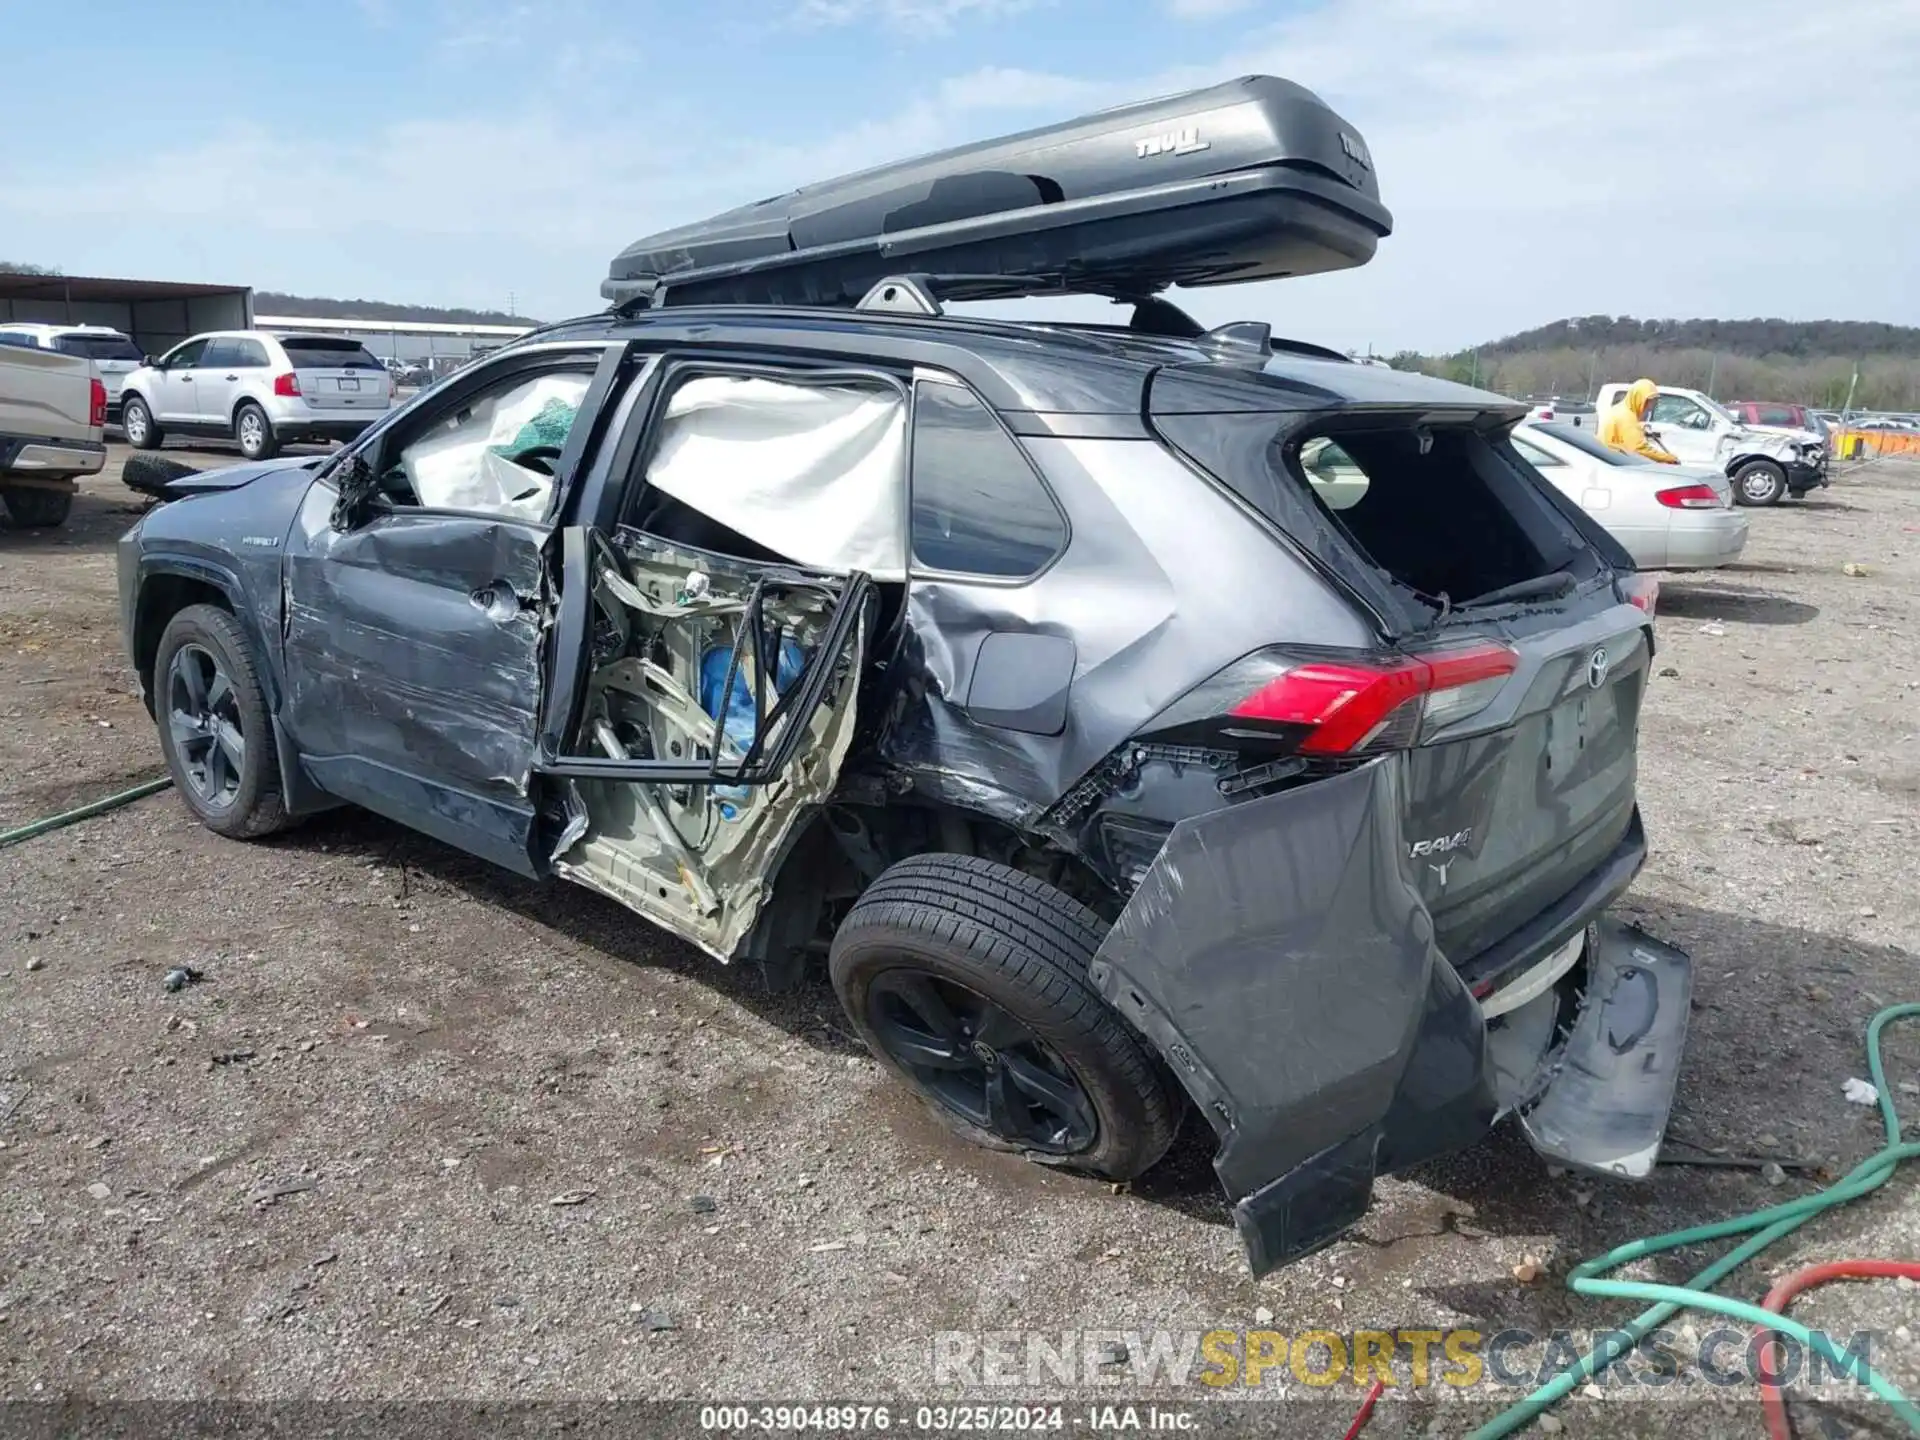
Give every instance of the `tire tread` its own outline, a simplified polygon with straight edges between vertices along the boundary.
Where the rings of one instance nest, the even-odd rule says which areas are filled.
[[[231,677],[242,707],[257,716],[257,735],[248,737],[248,751],[262,756],[259,783],[251,803],[232,826],[217,826],[202,816],[203,823],[230,838],[257,839],[284,829],[292,822],[285,809],[275,735],[255,656],[235,616],[218,606],[204,603],[184,607],[169,620],[156,653],[155,672],[151,688],[157,709],[165,703],[161,692],[166,662],[171,659],[176,631],[196,628],[217,641],[231,663]]]
[[[1042,1038],[1089,1046],[1098,1052],[1116,1080],[1139,1099],[1142,1117],[1134,1162],[1125,1168],[1136,1174],[1154,1163],[1172,1142],[1180,1112],[1150,1051],[1127,1023],[1090,988],[1086,972],[1108,928],[1095,912],[1045,881],[993,861],[957,854],[924,854],[900,860],[875,880],[855,904],[834,939],[831,964],[837,989],[845,977],[845,957],[867,940],[925,938],[937,947],[961,952],[1006,977],[1036,998],[1049,1014]]]

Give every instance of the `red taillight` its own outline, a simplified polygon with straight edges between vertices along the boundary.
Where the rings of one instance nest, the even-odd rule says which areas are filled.
[[[1234,705],[1229,713],[1237,718],[1311,727],[1297,749],[1302,753],[1327,755],[1357,753],[1383,737],[1402,744],[1414,743],[1423,720],[1432,727],[1453,722],[1484,707],[1518,663],[1513,651],[1502,645],[1483,644],[1375,663],[1308,662],[1289,668]]]
[[[101,378],[95,377],[91,379],[90,396],[90,418],[89,423],[91,427],[102,427],[106,424],[108,409],[107,391]]]
[[[302,394],[297,377],[294,373],[288,372],[275,376],[273,384],[273,392],[276,396],[289,397],[298,397]]]
[[[1664,489],[1656,492],[1656,500],[1665,507],[1679,509],[1720,509],[1720,498],[1710,485],[1701,483]]]
[[[1636,573],[1621,577],[1617,582],[1618,593],[1623,600],[1641,610],[1651,619],[1655,613],[1659,588],[1658,581],[1644,574]]]

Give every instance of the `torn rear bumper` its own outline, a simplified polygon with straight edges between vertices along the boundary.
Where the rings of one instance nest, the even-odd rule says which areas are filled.
[[[1500,1069],[1559,1064],[1546,1085],[1528,1084],[1530,1136],[1560,1162],[1631,1175],[1650,1133],[1657,1150],[1685,1032],[1689,983],[1685,955],[1611,922],[1595,927],[1586,998],[1571,1027],[1541,1026],[1525,1055],[1506,1050],[1497,1069],[1479,1004],[1435,945],[1433,921],[1403,865],[1401,761],[1394,757],[1296,789],[1189,819],[1176,827],[1089,968],[1094,987],[1153,1042],[1221,1137],[1215,1164],[1256,1275],[1325,1246],[1366,1213],[1374,1179],[1478,1141],[1502,1111]]]
[[[1558,1163],[1612,1176],[1646,1178],[1656,1162],[1672,1104],[1690,1015],[1692,968],[1688,955],[1620,922],[1603,918],[1596,924],[1589,946],[1584,1002],[1572,1026],[1555,1074],[1537,1101],[1520,1113],[1522,1129],[1538,1153]]]

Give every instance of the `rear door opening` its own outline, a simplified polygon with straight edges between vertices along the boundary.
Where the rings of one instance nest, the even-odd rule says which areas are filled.
[[[609,896],[723,959],[730,959],[757,919],[775,863],[800,819],[831,792],[853,734],[858,675],[872,625],[872,584],[863,573],[838,576],[751,563],[670,544],[624,526],[613,538],[583,527],[563,531],[556,650],[578,662],[555,667],[536,770],[561,785],[568,821],[552,857],[554,871]]]

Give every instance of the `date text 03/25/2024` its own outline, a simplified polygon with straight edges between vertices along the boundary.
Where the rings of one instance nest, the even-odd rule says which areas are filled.
[[[1103,1404],[1076,1410],[1060,1405],[925,1405],[897,1410],[886,1405],[703,1405],[699,1417],[701,1429],[726,1433],[879,1432],[897,1430],[921,1433],[1007,1433],[1080,1431],[1088,1433],[1156,1432],[1177,1433],[1193,1431],[1197,1425],[1192,1411],[1153,1405]]]

